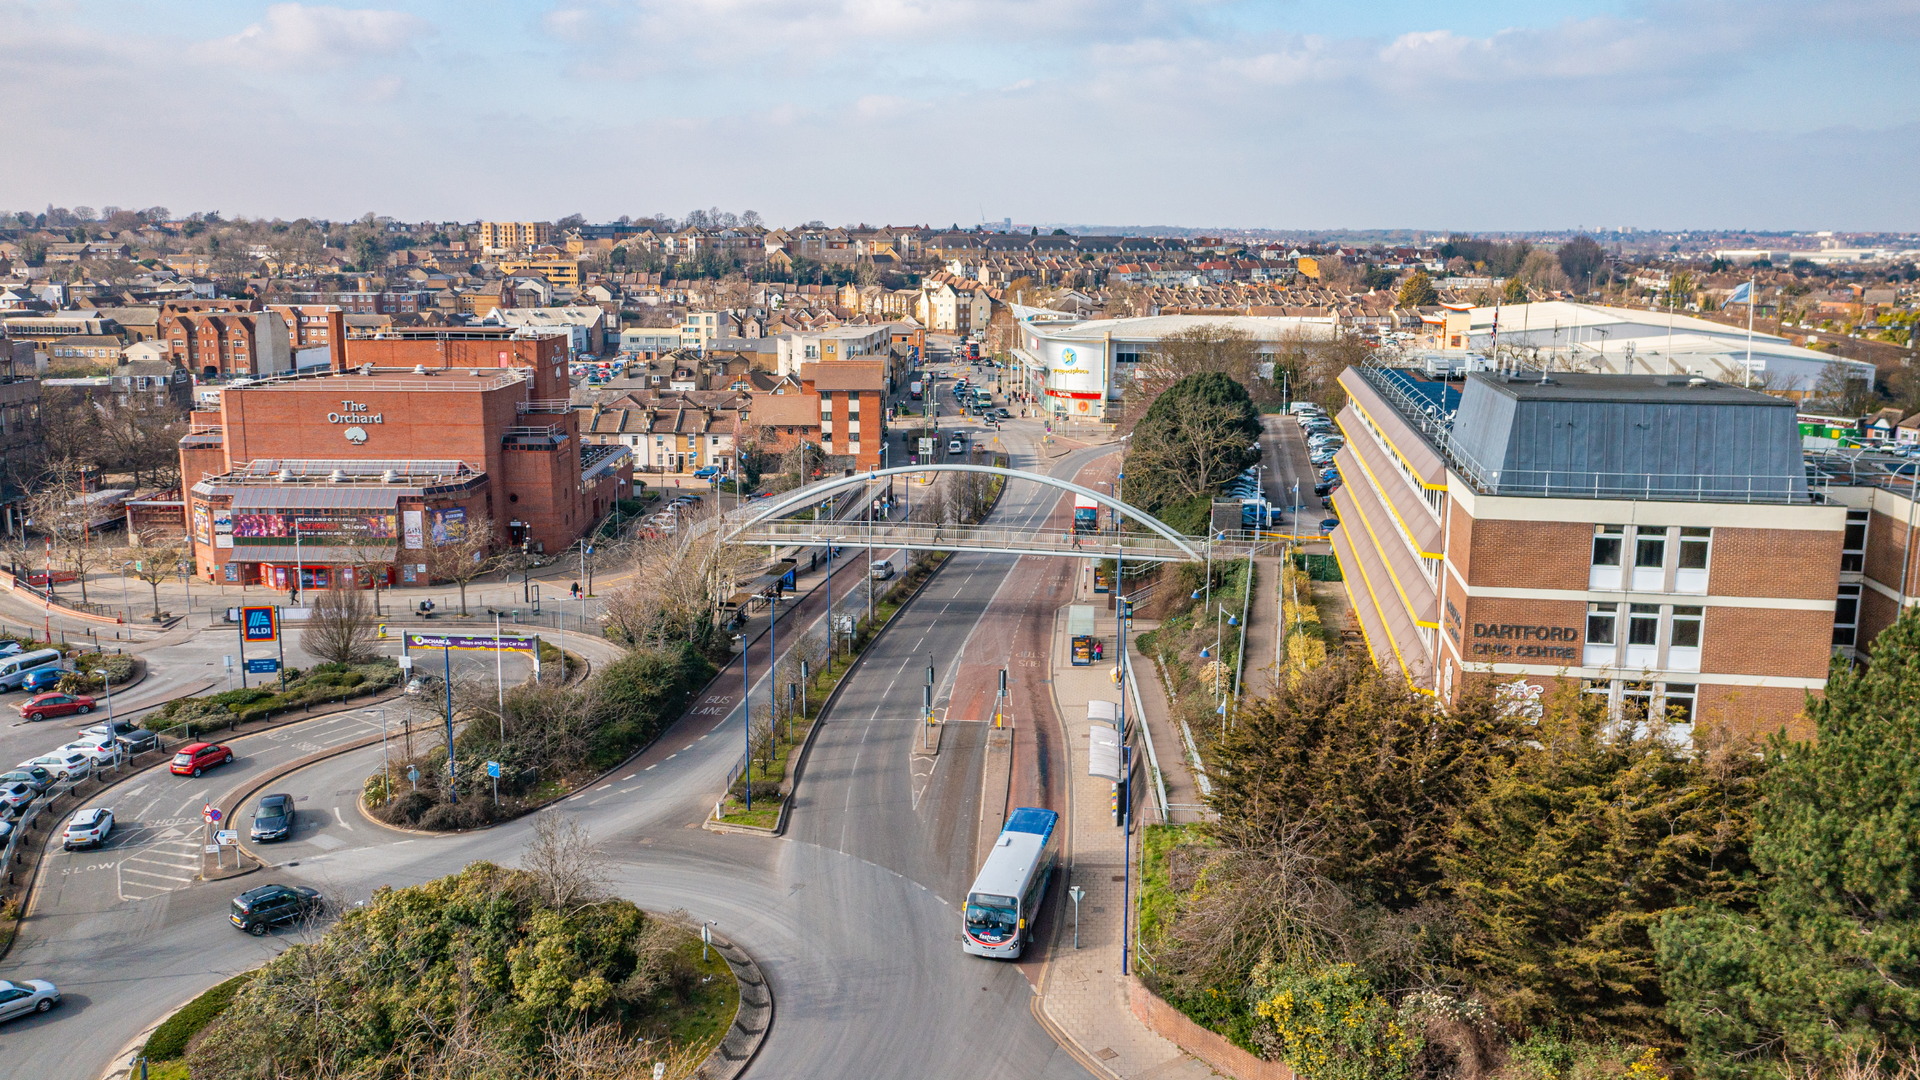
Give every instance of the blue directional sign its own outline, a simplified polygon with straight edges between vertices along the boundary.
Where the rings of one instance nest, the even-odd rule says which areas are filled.
[[[279,671],[279,661],[274,658],[267,658],[261,659],[249,658],[246,662],[246,669],[249,673],[258,674],[271,674]]]
[[[497,779],[502,775],[500,762],[490,761],[486,763],[487,776]]]

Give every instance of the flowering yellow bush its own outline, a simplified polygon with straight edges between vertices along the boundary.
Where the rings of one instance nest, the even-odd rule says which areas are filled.
[[[1421,1037],[1402,1026],[1394,1009],[1351,964],[1315,965],[1265,962],[1254,973],[1256,1040],[1271,1058],[1277,1058],[1302,1075],[1319,1080],[1400,1080],[1408,1074],[1413,1058],[1424,1045]]]

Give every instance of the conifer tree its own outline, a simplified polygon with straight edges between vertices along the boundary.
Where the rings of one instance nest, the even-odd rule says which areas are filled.
[[[1669,914],[1655,932],[1671,1020],[1690,1039],[1689,1061],[1704,1078],[1768,1075],[1785,1063],[1819,1069],[1877,1049],[1901,1056],[1920,1046],[1920,614],[1909,611],[1875,641],[1869,666],[1859,671],[1837,664],[1823,698],[1809,701],[1816,739],[1800,744],[1777,738],[1768,751],[1774,760],[1755,819],[1754,860],[1765,876],[1756,908],[1749,913],[1717,906]]]

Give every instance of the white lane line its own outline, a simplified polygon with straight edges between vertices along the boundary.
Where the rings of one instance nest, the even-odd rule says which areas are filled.
[[[596,791],[601,791],[611,787],[613,785],[610,783],[604,784],[594,789]]]
[[[650,771],[655,768],[657,768],[659,763],[655,763],[655,764],[647,766],[643,771]]]
[[[333,809],[339,823],[344,826],[347,824],[344,818],[343,813],[340,807],[336,805]]]
[[[162,874],[123,866],[122,872],[126,874],[136,874],[145,877],[159,878],[168,881],[191,882],[194,878]]]
[[[679,752],[675,752],[674,754],[670,754],[667,758],[662,760],[671,760],[675,757],[677,757]]]

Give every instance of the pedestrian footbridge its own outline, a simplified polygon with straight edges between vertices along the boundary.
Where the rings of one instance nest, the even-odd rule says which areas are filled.
[[[989,465],[954,463],[894,468],[828,479],[735,509],[718,519],[722,538],[730,542],[779,546],[854,544],[917,550],[972,551],[1027,555],[1126,559],[1130,561],[1181,562],[1277,553],[1293,543],[1325,544],[1325,535],[1299,536],[1276,532],[1228,532],[1209,537],[1189,537],[1176,532],[1157,519],[1106,494],[1050,475]],[[800,520],[785,517],[853,489],[884,486],[892,477],[940,472],[972,473],[1033,482],[1078,494],[1114,511],[1137,529],[1081,532],[1053,527],[1008,527],[994,524],[964,525],[908,520]]]

